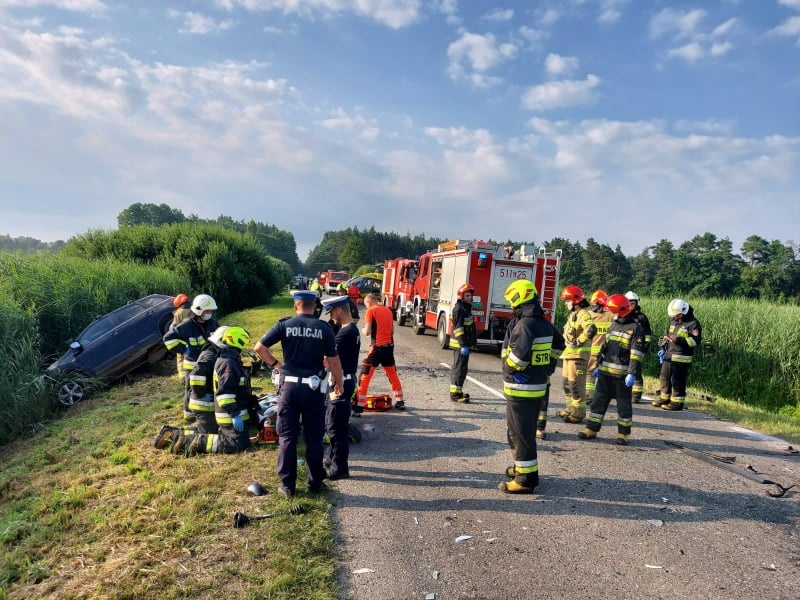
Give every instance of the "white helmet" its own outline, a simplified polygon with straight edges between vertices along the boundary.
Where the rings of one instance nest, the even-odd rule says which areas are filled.
[[[213,343],[216,347],[221,348],[225,346],[222,340],[222,337],[229,328],[229,326],[219,326],[209,337],[209,342]]]
[[[686,315],[689,310],[689,306],[687,302],[680,298],[676,298],[671,301],[668,306],[667,310],[669,317],[674,317],[680,314]]]
[[[640,298],[635,292],[631,291],[626,291],[625,296],[628,300],[632,300],[637,302],[637,304],[640,300]]]
[[[212,311],[217,310],[217,305],[214,299],[210,295],[204,294],[200,294],[193,299],[191,309],[194,314],[200,316],[205,311]]]

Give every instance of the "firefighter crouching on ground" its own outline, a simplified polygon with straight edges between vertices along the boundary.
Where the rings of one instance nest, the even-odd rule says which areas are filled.
[[[536,440],[536,421],[542,399],[546,395],[549,375],[555,370],[557,360],[564,346],[564,340],[547,319],[538,300],[536,287],[531,281],[522,279],[510,283],[503,296],[513,309],[516,320],[512,328],[507,330],[504,345],[507,349],[502,368],[504,393],[506,401],[507,435],[515,465],[506,468],[506,475],[510,481],[500,483],[498,487],[502,492],[512,494],[533,493],[539,480]]]
[[[591,340],[596,333],[597,329],[587,308],[589,305],[584,296],[582,289],[576,285],[569,285],[561,292],[561,297],[564,301],[569,312],[564,328],[564,336],[566,348],[562,355],[562,371],[566,408],[558,414],[568,423],[579,423],[584,419],[586,412],[586,387],[587,369],[591,348]]]
[[[671,320],[665,335],[660,338],[658,355],[661,362],[660,383],[660,398],[652,402],[652,406],[658,406],[667,410],[679,411],[684,409],[688,373],[693,359],[695,349],[702,340],[702,327],[694,315],[693,309],[685,300],[677,298],[671,301],[668,306],[667,312]]]
[[[627,291],[624,296],[629,300],[632,310],[633,316],[642,327],[644,332],[645,346],[645,352],[647,352],[652,341],[652,330],[648,317],[641,311],[639,295],[632,291]],[[635,405],[641,402],[643,391],[643,377],[641,371],[636,379],[632,388],[632,400]]]
[[[324,490],[323,481],[326,475],[323,464],[325,417],[325,397],[327,382],[324,361],[327,361],[334,383],[333,391],[337,396],[343,394],[343,379],[341,363],[336,350],[335,337],[329,325],[314,317],[317,292],[294,290],[293,294],[295,317],[280,319],[255,345],[254,350],[269,368],[280,370],[278,386],[279,397],[276,430],[279,437],[279,450],[277,462],[277,474],[281,481],[278,493],[287,498],[295,495],[297,475],[297,450],[301,417],[306,449],[306,462],[308,467],[307,492],[314,494]],[[284,359],[283,365],[268,349],[280,341]]]
[[[185,320],[192,317],[191,304],[189,297],[184,293],[180,293],[173,299],[173,304],[176,308],[173,312],[173,318],[171,326],[177,326]],[[184,376],[183,367],[183,353],[176,353],[176,359],[177,373],[180,377]]]
[[[641,374],[642,364],[645,354],[644,330],[633,316],[628,298],[621,294],[614,294],[607,300],[606,307],[615,315],[598,359],[600,365],[595,369],[598,379],[585,430],[579,433],[578,437],[585,440],[595,438],[602,427],[602,422],[611,399],[616,399],[618,418],[617,423],[618,429],[616,444],[626,445],[628,436],[631,432],[633,412],[631,398],[631,389],[637,376]]]
[[[472,302],[474,294],[474,287],[467,282],[458,288],[456,303],[452,311],[452,328],[448,346],[453,350],[453,364],[449,389],[451,402],[469,403],[470,398],[469,394],[464,394],[462,387],[467,376],[470,350],[476,342],[476,328],[472,314]]]
[[[591,309],[590,314],[597,329],[596,334],[592,337],[591,342],[590,355],[587,367],[586,390],[586,398],[587,408],[591,403],[594,396],[597,378],[593,374],[598,365],[598,356],[606,339],[606,335],[611,324],[613,313],[608,310],[605,305],[608,299],[607,293],[602,290],[597,290],[591,295],[590,302]]]
[[[171,327],[162,338],[167,350],[183,354],[183,361],[182,366],[185,385],[183,404],[183,412],[185,421],[192,422],[194,416],[189,409],[189,373],[194,369],[198,355],[211,334],[218,326],[218,322],[213,317],[213,311],[217,310],[217,305],[214,299],[206,294],[199,294],[192,302],[191,309],[193,316],[177,325]]]
[[[232,454],[247,450],[250,446],[250,440],[247,428],[249,417],[247,408],[250,401],[250,387],[248,383],[248,375],[242,363],[241,350],[250,343],[250,334],[243,327],[231,326],[221,335],[222,347],[214,364],[213,377],[215,391],[214,400],[215,415],[219,432],[215,434],[195,432],[186,434],[182,431],[175,432],[174,440],[170,450],[172,454],[184,454],[188,457],[199,453],[216,454]]]

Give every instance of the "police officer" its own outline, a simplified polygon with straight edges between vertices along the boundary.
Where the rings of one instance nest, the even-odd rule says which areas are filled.
[[[349,477],[349,422],[351,411],[351,401],[355,391],[358,365],[358,356],[360,349],[360,335],[351,315],[349,298],[342,295],[322,301],[326,311],[330,314],[331,322],[337,326],[336,339],[336,349],[340,359],[343,373],[343,394],[330,393],[327,404],[325,424],[330,443],[326,462],[330,465],[326,475],[332,480]]]
[[[530,280],[521,279],[510,283],[504,294],[504,298],[510,305],[517,320],[506,333],[507,337],[503,344],[506,349],[503,365],[503,389],[506,401],[507,435],[515,465],[506,468],[506,475],[511,481],[500,483],[498,487],[502,492],[510,494],[533,493],[539,481],[536,439],[536,422],[542,400],[547,393],[548,379],[555,369],[556,362],[564,347],[564,340],[547,319],[538,300],[536,287]]]
[[[645,353],[649,349],[652,338],[652,329],[648,317],[641,311],[640,300],[639,296],[634,291],[627,291],[624,296],[629,300],[632,309],[632,313],[635,319],[643,328],[645,338]],[[643,375],[640,373],[634,383],[632,390],[632,401],[635,405],[641,402],[643,391]]]
[[[455,402],[468,403],[470,399],[469,394],[464,394],[462,386],[467,377],[470,351],[476,341],[476,329],[472,313],[472,302],[475,288],[469,283],[465,283],[457,289],[457,300],[452,312],[452,325],[449,346],[453,351],[453,364],[449,389],[451,401]]]
[[[280,371],[278,411],[276,430],[279,437],[279,453],[277,463],[277,473],[282,483],[277,492],[286,497],[294,496],[296,490],[297,470],[297,447],[301,416],[306,447],[306,460],[308,467],[307,489],[311,493],[322,491],[325,474],[323,463],[323,440],[325,424],[325,395],[327,384],[324,363],[326,358],[334,383],[333,393],[337,396],[344,394],[342,367],[336,349],[334,333],[327,324],[314,317],[317,294],[313,291],[296,290],[292,292],[296,316],[279,320],[255,345],[254,350],[267,366]],[[270,347],[280,342],[284,359],[282,364],[270,351]]]
[[[339,284],[336,289],[338,297],[346,297],[348,301],[347,305],[351,316],[352,323],[357,324],[360,317],[356,303],[349,297],[347,284],[343,282],[344,283]],[[340,326],[331,316],[329,323],[336,334]],[[322,301],[323,307],[327,306],[326,301]]]

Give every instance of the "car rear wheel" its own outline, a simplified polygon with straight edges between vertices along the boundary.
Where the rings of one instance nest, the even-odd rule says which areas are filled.
[[[86,390],[82,384],[76,381],[66,381],[60,384],[58,391],[58,400],[61,405],[70,406],[83,400],[86,394]]]

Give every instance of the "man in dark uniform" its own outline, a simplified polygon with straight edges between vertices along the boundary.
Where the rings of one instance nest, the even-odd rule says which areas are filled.
[[[451,401],[465,403],[469,402],[469,394],[463,394],[463,385],[468,373],[469,353],[476,341],[476,329],[472,313],[472,302],[475,288],[468,282],[458,287],[456,303],[452,311],[452,325],[449,346],[453,351],[453,364],[449,389]]]
[[[652,329],[648,317],[641,311],[641,307],[639,303],[640,299],[638,295],[632,291],[625,292],[625,297],[629,300],[635,320],[642,326],[645,338],[645,351],[646,353],[652,340]],[[643,377],[640,371],[636,379],[632,388],[632,401],[635,405],[641,402],[643,391]]]
[[[349,297],[347,284],[343,282],[337,286],[337,295],[339,298],[344,297],[348,300],[347,305],[348,305],[352,323],[357,324],[360,317],[356,303]],[[335,334],[337,333],[340,326],[331,316],[329,322]],[[327,301],[322,301],[323,306],[328,306]]]
[[[327,474],[328,478],[332,480],[349,477],[349,422],[351,411],[351,401],[354,394],[360,347],[360,334],[352,319],[348,296],[340,296],[322,301],[326,311],[330,314],[331,322],[337,326],[336,341],[336,349],[341,363],[343,374],[343,393],[338,395],[332,392],[329,396],[326,413],[326,430],[331,443],[327,458],[330,464]]]
[[[282,483],[277,492],[287,497],[293,496],[296,488],[297,470],[297,446],[301,416],[306,447],[306,460],[308,467],[307,489],[311,494],[321,491],[326,474],[323,465],[323,440],[325,425],[325,395],[327,384],[324,362],[326,358],[334,383],[333,393],[338,396],[343,394],[343,379],[341,363],[336,351],[335,338],[330,326],[316,318],[314,314],[317,297],[316,292],[296,290],[293,294],[296,316],[279,320],[256,344],[254,350],[269,368],[279,370],[279,395],[276,431],[279,436],[279,453],[277,463],[277,473]],[[268,349],[279,341],[282,347],[284,360],[283,365]]]

